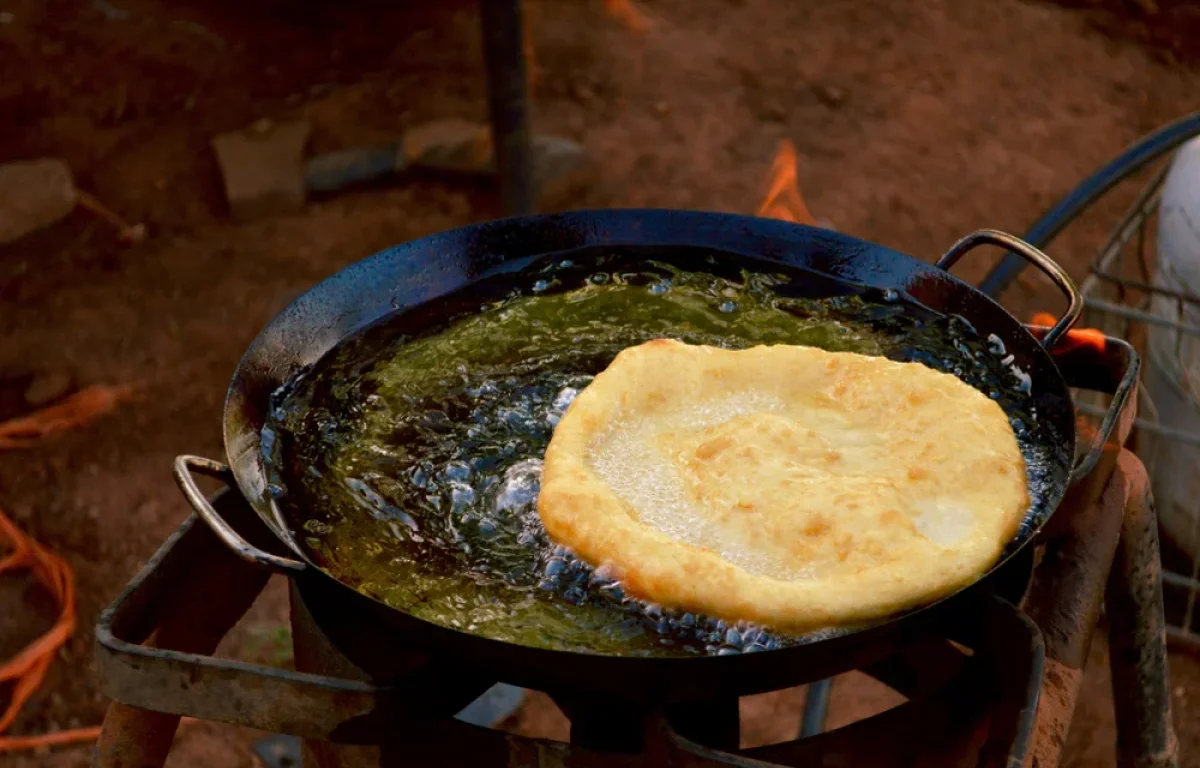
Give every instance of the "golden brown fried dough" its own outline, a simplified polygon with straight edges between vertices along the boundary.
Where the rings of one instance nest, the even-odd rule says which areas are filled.
[[[550,536],[593,564],[609,566],[631,594],[667,606],[733,620],[746,620],[793,632],[862,623],[931,601],[973,582],[991,567],[1016,531],[1029,503],[1023,457],[1006,415],[994,401],[955,377],[918,364],[796,346],[764,346],[735,351],[658,339],[623,351],[576,399],[558,425],[546,453],[538,511]]]

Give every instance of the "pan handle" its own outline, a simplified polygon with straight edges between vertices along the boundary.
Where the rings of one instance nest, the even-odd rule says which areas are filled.
[[[1096,412],[1101,418],[1086,452],[1079,457],[1071,471],[1070,479],[1072,483],[1090,474],[1106,449],[1123,446],[1128,439],[1136,417],[1137,392],[1141,365],[1140,358],[1134,347],[1124,340],[1106,335],[1103,352],[1098,353],[1089,344],[1061,350],[1052,355],[1063,373],[1068,387],[1110,394],[1112,399],[1102,414]],[[1045,328],[1025,326],[1036,337],[1046,334]]]
[[[1107,445],[1115,438],[1116,447],[1121,448],[1128,436],[1128,424],[1123,428],[1119,422],[1124,415],[1132,423],[1132,418],[1126,415],[1126,404],[1137,383],[1139,366],[1136,360],[1130,368],[1130,373],[1125,376],[1114,393],[1109,407],[1106,411],[1087,451],[1074,462],[1069,477],[1069,483],[1074,483],[1089,475],[1096,466]]]
[[[1018,237],[995,230],[979,230],[966,236],[950,247],[936,263],[937,267],[947,272],[967,252],[983,244],[990,244],[1002,247],[1022,257],[1037,267],[1059,287],[1068,299],[1068,308],[1041,340],[1043,347],[1049,351],[1078,320],[1083,308],[1083,299],[1078,289],[1067,273],[1055,262],[1041,251]]]
[[[307,567],[303,562],[269,553],[255,547],[248,542],[217,513],[197,486],[193,474],[198,474],[220,480],[233,487],[234,481],[232,472],[226,464],[195,456],[183,455],[176,458],[174,464],[174,477],[185,497],[198,516],[202,519],[224,544],[243,560],[286,575],[298,573]]]

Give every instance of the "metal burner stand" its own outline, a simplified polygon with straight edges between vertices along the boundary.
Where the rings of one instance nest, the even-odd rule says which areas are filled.
[[[1085,324],[1112,335],[1131,340],[1153,328],[1171,334],[1176,342],[1173,355],[1146,355],[1146,381],[1158,380],[1180,388],[1195,403],[1196,395],[1176,368],[1184,357],[1181,346],[1194,344],[1200,329],[1181,320],[1200,306],[1200,296],[1171,290],[1154,284],[1150,273],[1156,269],[1151,242],[1162,185],[1168,169],[1166,163],[1181,144],[1200,136],[1200,113],[1195,111],[1140,139],[1066,195],[1030,227],[1022,238],[1039,248],[1047,249],[1053,240],[1113,189],[1135,179],[1158,163],[1163,166],[1150,176],[1103,246],[1098,250],[1080,287],[1085,299]],[[1144,420],[1138,422],[1137,451],[1158,490],[1158,499],[1163,508],[1173,507],[1188,517],[1192,526],[1183,543],[1194,548],[1200,534],[1200,512],[1195,499],[1172,491],[1173,467],[1160,460],[1171,454],[1188,454],[1200,446],[1200,432],[1180,428],[1169,420],[1159,421],[1153,400],[1143,391]],[[1200,554],[1195,554],[1162,573],[1167,599],[1184,605],[1167,628],[1168,636],[1193,651],[1200,650],[1200,636],[1193,625],[1200,614]],[[1025,262],[1011,254],[998,264],[979,286],[986,293],[997,298],[1025,267]],[[1091,417],[1103,413],[1103,404],[1086,397],[1076,405]],[[1178,302],[1175,314],[1152,312],[1156,300]]]
[[[835,731],[756,749],[738,750],[737,699],[643,710],[600,701],[582,691],[549,691],[572,720],[571,744],[532,739],[463,723],[452,716],[497,681],[471,674],[470,659],[438,659],[422,652],[397,648],[412,670],[400,683],[384,687],[371,684],[327,641],[292,583],[295,672],[211,657],[221,639],[250,607],[270,575],[240,560],[192,517],[167,542],[107,611],[97,627],[97,659],[105,693],[113,699],[97,748],[95,765],[104,768],[162,766],[182,715],[303,737],[307,766],[507,766],[514,768],[689,766],[694,768],[829,765],[879,766],[1056,765],[1060,759],[1090,641],[1103,604],[1107,609],[1121,766],[1175,766],[1177,746],[1171,725],[1156,519],[1144,467],[1122,448],[1135,414],[1127,407],[1095,470],[1072,488],[1044,536],[1036,568],[1028,558],[1018,584],[1027,587],[1019,609],[999,595],[1012,592],[989,586],[967,591],[951,622],[919,634],[880,664],[864,670],[910,698],[905,704]],[[223,492],[213,502],[240,530],[260,532],[256,546],[271,547],[271,538],[239,496]],[[1094,359],[1082,368],[1092,380],[1137,373],[1128,362]],[[1110,339],[1111,349],[1131,354],[1127,345]]]

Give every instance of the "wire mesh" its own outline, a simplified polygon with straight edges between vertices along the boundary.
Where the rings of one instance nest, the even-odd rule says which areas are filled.
[[[1157,266],[1155,229],[1167,166],[1153,175],[1095,257],[1081,288],[1085,302],[1084,324],[1133,343],[1143,355],[1143,370],[1133,448],[1149,472],[1159,515],[1163,547],[1163,585],[1169,635],[1194,648],[1200,648],[1200,408],[1200,322],[1200,297],[1174,287]],[[1095,392],[1074,392],[1081,418],[1098,420],[1106,404]]]

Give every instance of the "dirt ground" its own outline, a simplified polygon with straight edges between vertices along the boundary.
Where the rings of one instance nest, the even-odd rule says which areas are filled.
[[[1120,38],[1138,40],[1148,44],[1150,50],[1164,62],[1200,63],[1200,6],[1191,0],[1059,0],[1060,5],[1079,9],[1096,28],[1106,33]]]
[[[446,180],[405,179],[310,204],[301,213],[235,224],[228,216],[208,139],[261,118],[312,120],[311,152],[388,141],[420,122],[447,117],[482,119],[485,106],[476,8],[464,0],[435,3],[193,0],[0,0],[0,161],[52,155],[68,160],[80,186],[150,233],[143,244],[126,246],[85,212],[0,250],[0,383],[0,418],[20,409],[32,375],[44,391],[93,383],[139,383],[142,394],[117,415],[37,448],[0,457],[0,505],[29,533],[64,556],[78,573],[80,627],[14,732],[31,733],[99,722],[106,706],[92,667],[92,626],[99,611],[188,513],[169,472],[177,453],[220,456],[219,417],[225,386],[241,352],[263,325],[298,293],[343,266],[392,244],[499,214],[493,191]],[[1196,107],[1200,72],[1142,44],[1145,35],[1107,37],[1088,14],[1024,0],[841,0],[645,0],[652,27],[640,38],[605,16],[598,0],[528,0],[537,61],[535,128],[578,140],[599,163],[597,183],[572,206],[657,206],[751,212],[780,139],[792,139],[800,151],[800,179],[813,211],[841,230],[932,259],[962,234],[982,226],[1020,231],[1060,195],[1138,136]],[[1098,643],[1071,739],[1069,765],[1111,765],[1112,730],[1102,645]],[[172,766],[251,766],[250,734],[199,723],[180,736]],[[1179,653],[1172,661],[1185,765],[1200,765],[1200,659]],[[274,589],[227,643],[229,653],[274,660],[287,604]],[[1078,276],[1131,191],[1106,202],[1052,250]],[[17,648],[36,625],[37,595],[20,582],[0,588],[0,653]],[[798,712],[798,691],[747,706],[757,734],[788,733]],[[1053,303],[1040,279],[1023,277],[1005,301],[1023,315]],[[85,766],[87,747],[0,759],[3,765]],[[852,682],[838,684],[835,714],[872,693]],[[967,278],[983,275],[986,258],[962,266]]]

